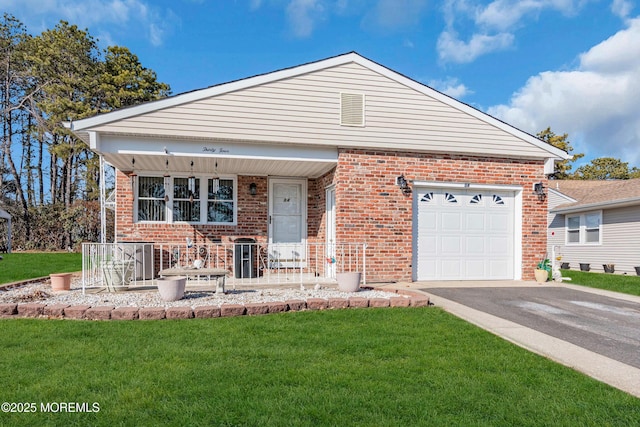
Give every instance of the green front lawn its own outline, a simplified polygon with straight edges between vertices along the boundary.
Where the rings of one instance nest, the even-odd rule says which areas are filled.
[[[20,319],[0,320],[2,402],[35,402],[39,413],[0,413],[1,425],[118,425],[153,426],[158,425],[379,426],[552,426],[617,426],[640,425],[640,400],[588,377],[529,352],[435,308],[308,311],[253,317],[167,321],[49,321]],[[41,405],[53,402],[84,402],[92,409],[95,401],[99,406],[99,413],[40,413]]]
[[[47,276],[52,273],[73,272],[81,271],[82,267],[82,254],[78,253],[24,253],[19,252],[8,254],[1,254],[3,260],[0,260],[0,284],[41,277]]]
[[[571,277],[572,280],[567,283],[602,289],[629,294],[633,295],[640,296],[640,276],[587,272],[572,270],[561,270],[563,277]]]

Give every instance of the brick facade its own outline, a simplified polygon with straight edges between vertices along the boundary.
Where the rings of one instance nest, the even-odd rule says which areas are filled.
[[[308,180],[308,241],[323,243],[325,238],[325,220],[326,188],[333,183],[336,189],[336,238],[338,242],[367,242],[367,281],[412,280],[412,194],[404,195],[395,183],[396,177],[402,174],[409,180],[522,186],[523,213],[522,228],[523,279],[533,279],[534,266],[546,253],[547,202],[540,202],[531,190],[534,182],[546,182],[543,161],[504,159],[456,155],[341,149],[336,169],[319,178]],[[268,238],[268,178],[263,176],[238,176],[238,217],[237,226],[224,226],[180,224],[148,224],[134,222],[131,182],[129,176],[117,171],[116,231],[117,241],[182,242],[189,236],[196,243],[213,241],[229,243],[240,237],[249,237],[265,243]],[[257,184],[257,193],[254,197],[248,193],[251,182]]]
[[[337,241],[366,241],[368,245],[367,252],[367,276],[372,280],[412,280],[412,194],[404,195],[395,182],[397,176],[404,174],[407,180],[486,184],[497,185],[518,185],[523,187],[522,260],[522,276],[525,280],[534,278],[533,268],[545,254],[546,246],[547,205],[529,191],[535,182],[546,182],[543,161],[534,161],[420,153],[407,153],[387,151],[341,150],[336,174]]]

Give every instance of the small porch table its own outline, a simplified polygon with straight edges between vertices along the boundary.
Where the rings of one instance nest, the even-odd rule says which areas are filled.
[[[159,274],[160,277],[183,276],[190,277],[198,277],[206,276],[210,281],[212,277],[216,279],[216,293],[225,293],[225,286],[226,276],[230,273],[227,270],[218,268],[168,268],[160,271]]]

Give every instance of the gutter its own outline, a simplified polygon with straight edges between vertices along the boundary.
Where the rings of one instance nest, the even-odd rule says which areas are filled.
[[[551,209],[550,213],[564,214],[569,213],[574,213],[597,209],[613,208],[628,207],[626,206],[640,205],[640,197],[635,197],[631,198],[612,201],[608,201],[595,203],[585,204],[573,206],[568,206],[563,208]]]

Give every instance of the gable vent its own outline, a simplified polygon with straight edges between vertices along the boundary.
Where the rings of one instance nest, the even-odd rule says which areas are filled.
[[[340,124],[344,126],[364,126],[364,94],[341,93],[341,107]]]

